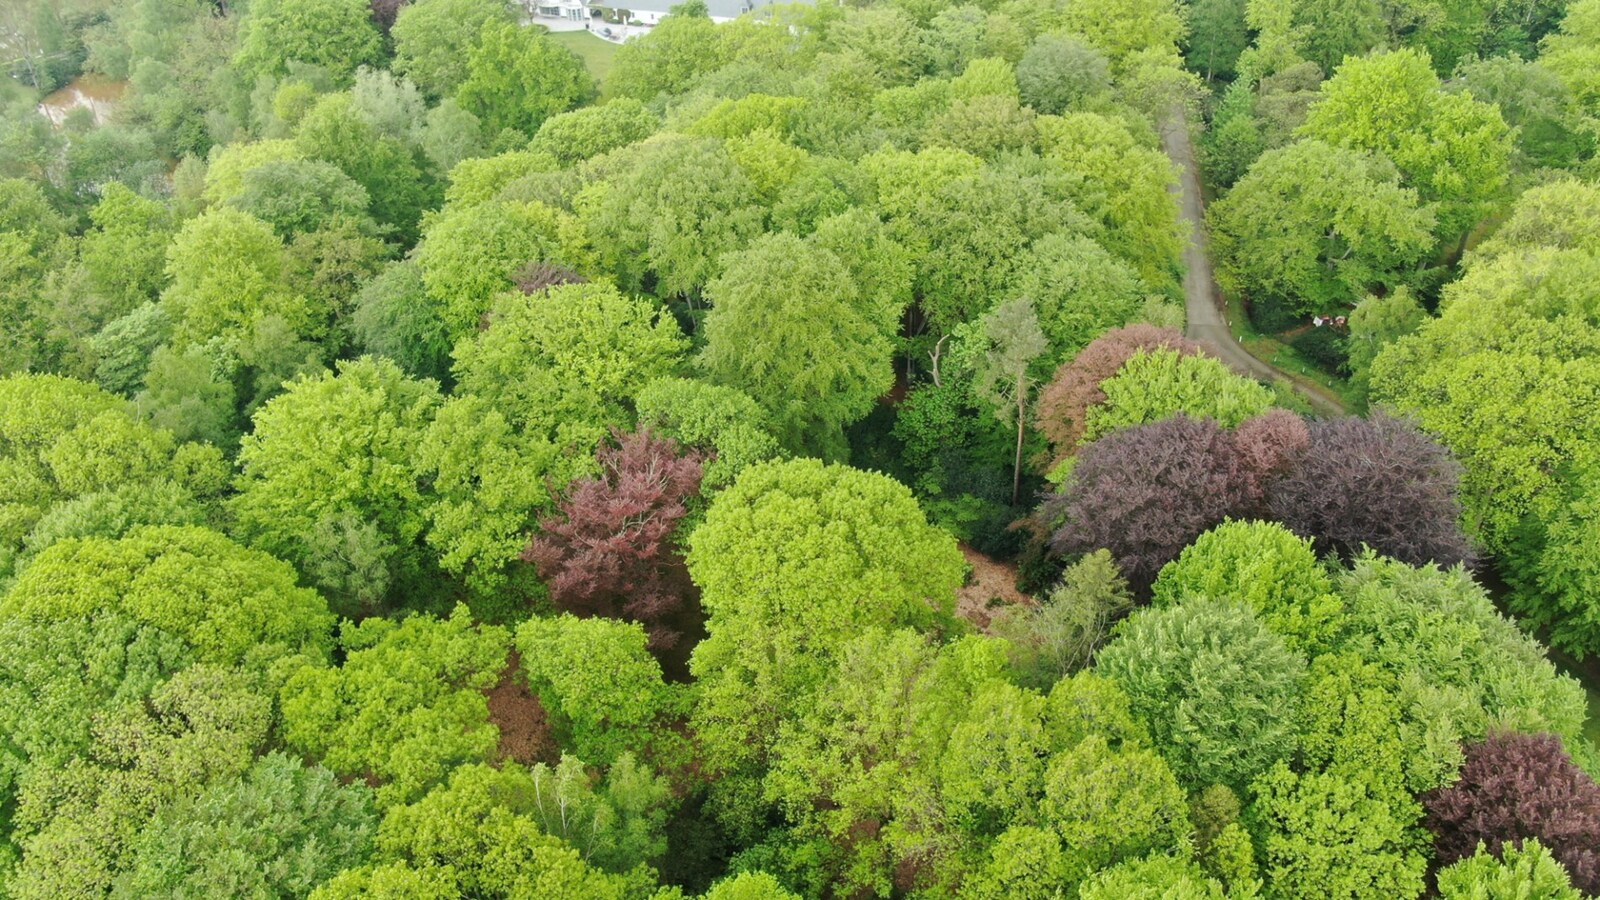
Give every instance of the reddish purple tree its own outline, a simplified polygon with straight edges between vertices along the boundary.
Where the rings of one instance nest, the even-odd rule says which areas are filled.
[[[1301,454],[1310,444],[1310,431],[1304,419],[1291,411],[1275,408],[1241,423],[1234,430],[1234,437],[1240,460],[1251,476],[1251,505],[1255,506],[1264,500],[1267,485],[1274,479],[1291,471],[1298,464]]]
[[[369,8],[371,19],[385,35],[389,33],[400,10],[408,4],[408,0],[369,0]]]
[[[674,646],[681,635],[683,612],[694,591],[680,552],[672,539],[675,528],[687,513],[685,500],[699,491],[704,459],[697,453],[682,454],[675,441],[643,430],[631,434],[614,433],[616,445],[603,445],[595,454],[602,471],[599,477],[574,480],[559,503],[559,514],[546,518],[520,558],[534,564],[548,586],[554,605],[576,614],[631,619],[646,626],[652,648],[662,652]]]
[[[1041,392],[1036,405],[1037,427],[1053,447],[1050,466],[1073,454],[1085,431],[1087,409],[1107,399],[1099,385],[1115,374],[1137,351],[1169,348],[1185,355],[1204,355],[1204,348],[1173,330],[1143,323],[1114,329],[1103,334],[1084,347],[1072,359],[1058,368],[1050,382]]]
[[[1442,867],[1473,854],[1480,840],[1497,856],[1504,844],[1536,837],[1568,871],[1573,885],[1588,895],[1600,894],[1600,786],[1572,761],[1556,736],[1505,732],[1490,735],[1484,742],[1465,747],[1465,761],[1459,781],[1448,787],[1434,790],[1421,799],[1427,812],[1425,824],[1435,837],[1436,865]]]
[[[522,267],[512,277],[514,283],[522,293],[531,295],[559,285],[577,283],[587,283],[587,279],[572,270],[551,263],[533,262]]]
[[[1365,419],[1350,417],[1311,424],[1310,442],[1289,473],[1269,483],[1266,493],[1267,515],[1303,537],[1312,538],[1319,553],[1335,553],[1347,559],[1366,546],[1381,554],[1416,566],[1432,561],[1447,566],[1472,559],[1471,547],[1459,525],[1460,509],[1456,494],[1460,468],[1447,451],[1407,421],[1381,415]]]
[[[1233,435],[1210,419],[1198,420],[1180,414],[1160,422],[1117,430],[1081,448],[1067,484],[1040,510],[1045,521],[1054,527],[1050,547],[1058,555],[1075,556],[1104,547],[1112,553],[1132,588],[1145,596],[1158,571],[1198,536],[1231,515],[1239,516],[1250,497],[1252,476],[1240,460]]]

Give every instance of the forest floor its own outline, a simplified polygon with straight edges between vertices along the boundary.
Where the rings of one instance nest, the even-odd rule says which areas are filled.
[[[1244,373],[1269,382],[1285,381],[1302,395],[1319,416],[1337,416],[1347,414],[1346,403],[1332,391],[1301,374],[1283,370],[1256,356],[1236,339],[1224,314],[1224,306],[1214,277],[1205,222],[1205,209],[1196,155],[1186,117],[1180,105],[1162,126],[1162,144],[1168,156],[1179,169],[1178,192],[1182,219],[1189,224],[1188,240],[1183,252],[1184,271],[1183,286],[1186,301],[1187,335],[1211,348],[1223,362]]]
[[[1000,561],[982,553],[964,542],[958,546],[972,570],[966,582],[957,592],[957,615],[981,629],[987,629],[994,614],[1000,607],[1014,605],[1037,605],[1036,599],[1015,587],[1019,579],[1017,565]]]

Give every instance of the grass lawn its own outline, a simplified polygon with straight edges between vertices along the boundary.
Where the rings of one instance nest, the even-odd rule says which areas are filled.
[[[1226,318],[1231,331],[1250,353],[1293,376],[1317,384],[1331,392],[1348,408],[1354,409],[1356,404],[1347,381],[1331,375],[1304,357],[1290,345],[1270,335],[1262,335],[1255,330],[1240,300],[1232,296],[1226,296],[1227,314]]]
[[[615,56],[619,45],[605,40],[587,31],[567,31],[548,34],[550,40],[567,47],[583,59],[587,67],[603,89],[613,66]]]

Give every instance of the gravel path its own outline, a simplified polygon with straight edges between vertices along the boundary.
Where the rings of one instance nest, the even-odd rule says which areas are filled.
[[[1237,370],[1268,382],[1285,380],[1295,387],[1319,415],[1342,415],[1346,412],[1342,403],[1324,389],[1282,371],[1249,353],[1232,335],[1223,318],[1222,307],[1212,268],[1205,224],[1204,204],[1195,152],[1183,110],[1179,106],[1163,125],[1161,138],[1165,152],[1178,168],[1181,215],[1190,227],[1189,239],[1183,254],[1184,269],[1183,287],[1186,299],[1187,336],[1206,344],[1219,358]]]

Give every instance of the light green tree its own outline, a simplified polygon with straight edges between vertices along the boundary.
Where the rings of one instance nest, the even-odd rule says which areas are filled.
[[[1567,871],[1536,838],[1528,838],[1518,846],[1507,842],[1496,856],[1481,844],[1475,854],[1440,870],[1437,876],[1439,896],[1445,900],[1499,900],[1520,897],[1541,900],[1579,900],[1581,894],[1571,886]]]
[[[765,411],[747,395],[737,389],[686,378],[661,378],[647,383],[634,398],[638,424],[711,454],[702,479],[702,491],[718,490],[731,484],[740,472],[749,465],[775,458],[782,454],[772,434]]]
[[[1404,49],[1351,60],[1323,85],[1322,97],[1311,109],[1301,133],[1334,145],[1380,154],[1391,160],[1423,202],[1438,204],[1436,232],[1444,242],[1459,239],[1490,209],[1507,184],[1513,136],[1496,106],[1476,101],[1469,93],[1444,92],[1425,51]]]
[[[547,153],[564,165],[570,165],[645,139],[660,127],[660,119],[639,100],[628,97],[620,97],[600,105],[584,107],[555,115],[544,120],[529,146],[531,150]]]
[[[1266,625],[1283,637],[1288,647],[1311,656],[1331,648],[1342,624],[1342,604],[1327,573],[1312,551],[1310,541],[1296,536],[1281,526],[1270,522],[1229,521],[1201,535],[1172,562],[1163,567],[1152,588],[1154,604],[1168,607],[1193,596],[1246,600]]]
[[[1039,119],[1041,153],[1083,181],[1071,196],[1082,209],[1106,225],[1106,246],[1131,263],[1149,285],[1164,286],[1174,283],[1183,234],[1176,218],[1176,196],[1169,189],[1177,178],[1171,162],[1156,148],[1141,145],[1120,121],[1093,113],[1072,113]]]
[[[234,63],[249,84],[260,76],[283,76],[292,62],[321,67],[338,80],[347,83],[359,66],[379,64],[382,52],[381,38],[370,17],[369,7],[360,0],[259,0],[251,3],[241,26],[240,44]]]
[[[704,522],[690,537],[689,569],[702,594],[709,637],[696,646],[690,665],[702,685],[693,718],[708,769],[725,775],[715,792],[720,818],[742,831],[754,827],[760,809],[759,774],[784,716],[822,681],[837,650],[864,628],[908,626],[953,628],[954,591],[963,578],[963,561],[952,537],[928,524],[908,489],[884,476],[811,460],[753,464],[713,501]]]
[[[1084,441],[1091,441],[1115,429],[1156,422],[1181,412],[1195,418],[1210,418],[1229,428],[1266,411],[1272,404],[1272,392],[1254,380],[1231,372],[1221,361],[1205,355],[1182,354],[1172,350],[1136,351],[1113,376],[1101,382],[1100,389],[1106,398],[1088,409]]]
[[[522,661],[522,674],[551,715],[561,739],[583,760],[608,766],[625,753],[637,753],[649,747],[674,711],[673,693],[663,681],[659,664],[646,650],[646,636],[642,625],[601,618],[580,619],[564,613],[559,617],[530,619],[517,630],[516,645]]]
[[[1088,554],[1067,568],[1060,581],[1036,608],[1019,605],[1004,608],[991,623],[991,632],[1008,640],[1007,651],[1017,682],[1043,691],[1090,663],[1096,650],[1108,639],[1112,624],[1133,607],[1133,599],[1109,552],[1102,549]]]
[[[890,325],[875,318],[877,311],[862,303],[856,284],[836,257],[789,234],[766,235],[731,260],[725,273],[706,289],[713,306],[705,321],[705,345],[698,362],[712,380],[745,391],[768,411],[786,448],[834,457],[843,455],[843,427],[864,416],[892,382],[890,343],[885,333]]]
[[[288,678],[281,691],[284,739],[289,747],[314,759],[340,776],[369,776],[377,781],[377,800],[384,807],[415,801],[434,785],[444,782],[458,765],[489,760],[499,740],[499,729],[490,721],[484,691],[502,678],[511,638],[502,628],[475,625],[464,607],[458,607],[448,620],[419,614],[399,623],[378,617],[342,626],[340,640],[346,659],[339,668],[304,667]]]
[[[587,271],[593,267],[581,226],[569,214],[538,203],[488,203],[452,206],[431,220],[413,258],[452,343],[478,329],[495,296],[511,287],[511,275],[530,263],[545,262]]]
[[[514,292],[503,295],[493,307],[489,326],[457,343],[454,370],[461,390],[483,398],[518,427],[596,442],[607,424],[623,426],[627,419],[626,403],[651,380],[676,372],[687,344],[676,321],[655,301],[626,295],[603,283],[559,285],[532,296]]]
[[[511,22],[511,11],[505,0],[422,0],[402,7],[395,19],[390,35],[394,43],[394,71],[408,78],[429,97],[438,99],[452,96],[459,85],[467,79],[470,53],[480,39],[486,22]]]
[[[509,129],[531,137],[545,120],[595,97],[595,81],[577,55],[538,32],[510,21],[486,20],[476,42],[467,51],[466,78],[457,86],[454,97],[461,107],[477,116],[489,136]]]
[[[1349,305],[1377,287],[1393,287],[1405,282],[1414,264],[1431,250],[1435,218],[1412,189],[1400,186],[1389,164],[1366,154],[1311,139],[1263,154],[1227,196],[1210,208],[1213,244],[1218,258],[1217,276],[1225,289],[1252,297],[1280,299],[1302,314],[1321,313]]]
[[[184,224],[168,249],[167,273],[171,281],[160,302],[174,325],[174,341],[180,348],[217,338],[237,347],[260,322],[269,317],[281,318],[296,335],[317,336],[327,329],[327,310],[318,310],[289,288],[283,243],[268,223],[231,208],[213,209]]]

